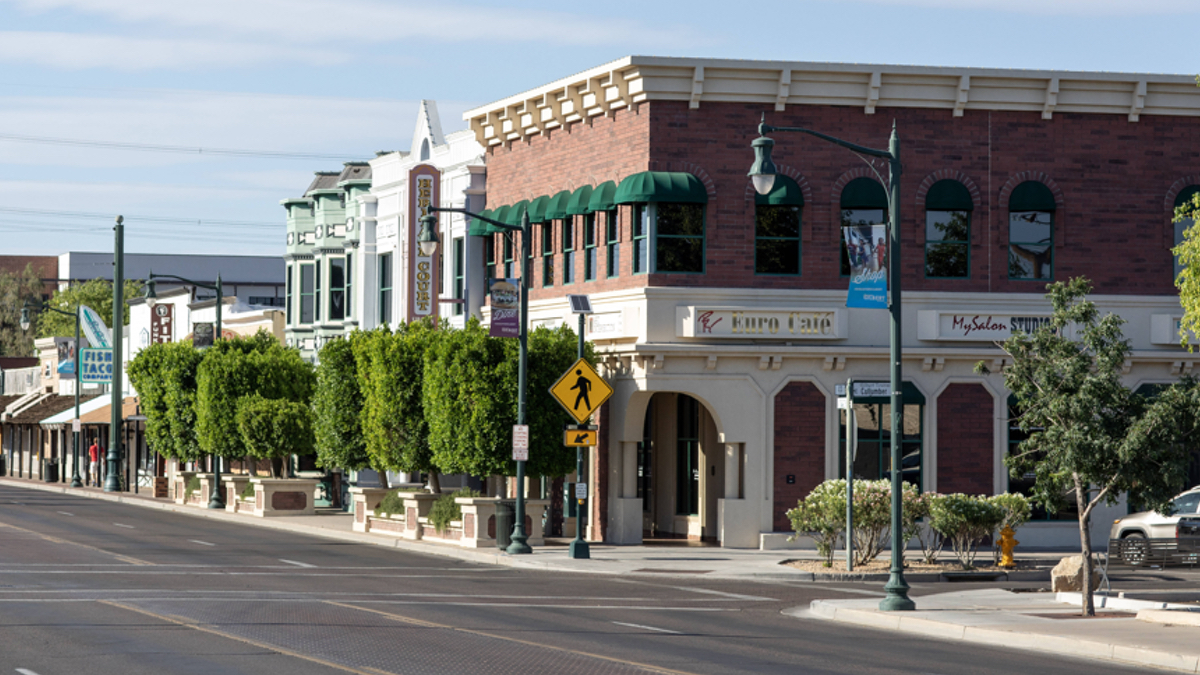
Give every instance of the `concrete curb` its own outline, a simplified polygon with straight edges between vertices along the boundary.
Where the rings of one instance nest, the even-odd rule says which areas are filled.
[[[943,639],[962,641],[993,646],[998,645],[1032,651],[1137,665],[1146,665],[1192,673],[1200,673],[1200,657],[1122,645],[1109,644],[1078,638],[1012,631],[993,628],[956,624],[923,617],[920,612],[913,613],[901,612],[885,613],[838,606],[837,601],[817,600],[812,602],[805,616],[816,617],[834,621]],[[803,608],[795,608],[784,613],[795,616],[803,612]]]
[[[1193,609],[1180,610],[1160,609],[1143,609],[1138,611],[1136,618],[1143,621],[1162,624],[1185,626],[1200,627],[1200,611]]]

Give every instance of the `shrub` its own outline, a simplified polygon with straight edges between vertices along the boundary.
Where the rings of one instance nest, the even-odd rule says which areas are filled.
[[[999,532],[1008,527],[1014,530],[1028,521],[1031,515],[1031,505],[1025,496],[1018,493],[1005,493],[990,497],[989,502],[1001,509],[1003,513],[1003,517],[992,533],[993,562],[998,566],[1000,561]]]
[[[826,480],[817,486],[808,496],[798,501],[797,507],[786,513],[796,533],[791,540],[802,534],[813,538],[818,552],[826,567],[831,567],[834,549],[845,528],[846,494],[846,480]]]
[[[435,529],[438,533],[444,532],[452,521],[462,520],[461,506],[455,500],[456,498],[477,497],[482,496],[480,492],[468,488],[464,488],[455,492],[445,493],[436,500],[430,510],[428,517],[429,522],[434,525]]]
[[[185,502],[190,501],[191,497],[196,491],[200,489],[200,477],[193,475],[188,480],[185,487]]]
[[[398,513],[403,513],[404,509],[404,503],[403,498],[399,496],[399,488],[388,492],[381,501],[375,510],[376,515],[389,516]]]
[[[921,548],[923,562],[927,564],[935,564],[944,544],[944,539],[938,531],[932,527],[930,523],[933,504],[942,498],[941,494],[929,492],[918,493],[913,489],[910,495],[907,484],[904,496],[904,517],[906,542],[913,537],[917,538]],[[923,517],[927,521],[924,526],[918,521]]]
[[[863,565],[875,559],[883,549],[889,535],[891,522],[891,484],[888,479],[873,481],[855,480],[853,487],[853,502],[854,506],[853,521],[853,536],[855,551],[855,565]]]
[[[292,454],[305,455],[312,453],[314,440],[312,429],[312,410],[307,404],[285,400],[269,399],[256,395],[244,397],[238,402],[235,422],[247,455],[259,459],[279,459]]]
[[[254,498],[255,490],[255,486],[252,482],[248,482],[245,487],[242,491],[240,495],[243,500],[249,500]]]
[[[976,553],[976,545],[985,537],[995,530],[1004,517],[1004,510],[983,496],[969,496],[958,492],[935,499],[931,505],[931,526],[951,541],[955,555],[963,569],[972,569]]]

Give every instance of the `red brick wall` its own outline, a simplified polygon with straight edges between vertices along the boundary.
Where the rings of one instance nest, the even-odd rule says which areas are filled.
[[[806,382],[793,382],[776,395],[774,405],[774,498],[773,531],[790,531],[792,527],[785,513],[796,506],[798,500],[806,495],[825,479],[825,397],[813,384]],[[787,475],[795,475],[795,484],[787,484]]]
[[[849,176],[866,168],[854,154],[818,139],[795,133],[776,133],[774,158],[781,170],[802,177],[812,198],[803,211],[802,277],[798,278],[760,277],[753,273],[753,193],[746,175],[753,157],[750,146],[763,111],[772,125],[807,127],[873,147],[886,148],[894,120],[899,131],[904,168],[901,203],[905,288],[913,290],[972,292],[1043,292],[1043,283],[1007,279],[1008,193],[1022,180],[1033,178],[1047,183],[1060,201],[1055,217],[1054,279],[1090,276],[1098,292],[1117,294],[1172,294],[1170,199],[1195,171],[1200,155],[1193,141],[1200,132],[1200,119],[1144,115],[1134,124],[1121,115],[1056,114],[1046,121],[1037,112],[967,111],[957,119],[947,110],[886,108],[867,116],[859,107],[793,106],[783,112],[753,104],[707,103],[691,110],[686,102],[654,101],[605,117],[491,151],[488,161],[489,204],[494,206],[623,177],[643,170],[688,171],[700,177],[711,189],[706,214],[706,273],[630,277],[628,209],[622,209],[622,277],[571,286],[572,292],[592,292],[647,285],[842,289],[847,281],[839,276],[839,189]],[[924,193],[935,178],[943,175],[959,176],[977,198],[972,217],[971,277],[967,281],[924,278]],[[537,290],[532,297],[553,297],[564,293],[560,285],[550,291]],[[886,176],[886,163],[877,161],[877,169]]]
[[[943,493],[992,494],[994,461],[993,433],[994,397],[980,384],[950,384],[937,399],[937,472],[938,480],[937,491]]]

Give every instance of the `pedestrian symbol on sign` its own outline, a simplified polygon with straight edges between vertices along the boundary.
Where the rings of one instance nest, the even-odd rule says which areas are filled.
[[[573,408],[578,410],[581,400],[585,405],[585,409],[590,410],[591,406],[588,393],[592,386],[587,377],[583,375],[582,369],[578,369],[574,372],[579,376],[575,385],[570,388],[579,390]]]

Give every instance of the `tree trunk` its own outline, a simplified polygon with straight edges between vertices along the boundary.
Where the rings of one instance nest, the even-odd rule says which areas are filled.
[[[1095,616],[1094,601],[1091,585],[1092,575],[1092,548],[1090,540],[1090,509],[1085,496],[1084,486],[1076,473],[1073,477],[1075,483],[1077,504],[1080,516],[1079,523],[1083,561],[1082,572],[1082,615],[1086,617]]]
[[[437,471],[432,471],[428,473],[430,491],[435,494],[441,494],[440,477]]]

